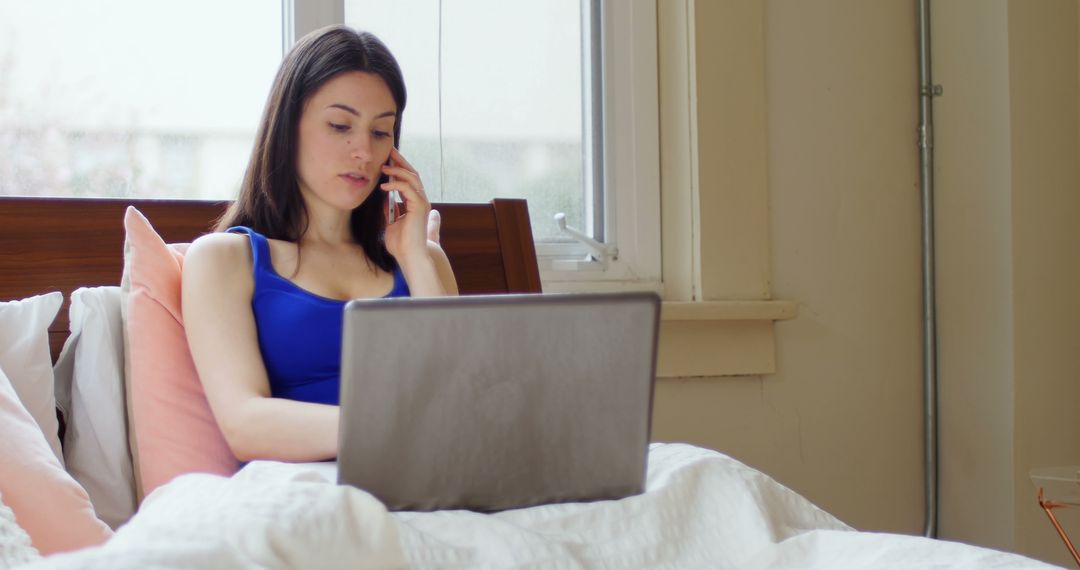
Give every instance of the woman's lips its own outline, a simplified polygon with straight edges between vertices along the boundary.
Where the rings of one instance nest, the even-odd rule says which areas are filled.
[[[356,177],[344,174],[339,176],[344,179],[348,183],[355,186],[364,187],[369,183],[369,179],[365,176]]]

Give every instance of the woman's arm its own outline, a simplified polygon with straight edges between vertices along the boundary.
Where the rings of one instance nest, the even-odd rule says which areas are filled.
[[[415,297],[454,296],[458,295],[458,288],[448,258],[439,244],[429,240],[427,244],[427,255],[404,259],[398,262],[409,286],[410,295]]]
[[[460,293],[448,258],[438,243],[428,240],[429,255],[434,265],[437,274],[445,295],[452,296],[456,296]]]
[[[240,460],[269,459],[288,461],[314,461],[334,458],[337,454],[339,407],[270,397],[269,379],[258,344],[256,327],[251,307],[253,288],[252,261],[248,237],[240,234],[215,233],[196,239],[185,256],[182,281],[182,311],[186,334],[195,365],[214,415],[232,451]]]

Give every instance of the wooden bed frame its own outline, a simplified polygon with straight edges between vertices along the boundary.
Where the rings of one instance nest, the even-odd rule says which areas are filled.
[[[69,333],[67,309],[71,292],[79,287],[119,285],[123,264],[123,214],[128,205],[133,205],[145,214],[166,242],[188,242],[210,230],[229,202],[117,199],[10,197],[0,196],[0,302],[55,291],[64,293],[64,305],[50,329],[51,348],[54,360]],[[541,289],[534,245],[525,201],[517,199],[495,199],[486,204],[432,204],[442,215],[441,243],[449,258],[462,294],[539,293]]]

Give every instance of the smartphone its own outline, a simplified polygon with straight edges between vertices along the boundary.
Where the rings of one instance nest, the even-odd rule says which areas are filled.
[[[388,192],[388,198],[389,204],[387,210],[387,225],[392,224],[396,221],[397,215],[398,193],[395,189]]]
[[[393,224],[397,218],[397,209],[399,200],[398,191],[392,190],[387,193],[388,198],[387,217],[387,225]],[[393,159],[388,159],[387,164],[393,167],[394,163]],[[389,180],[394,180],[394,176],[389,176]]]

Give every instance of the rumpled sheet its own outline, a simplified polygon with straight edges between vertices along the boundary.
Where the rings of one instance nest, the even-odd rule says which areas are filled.
[[[252,462],[232,478],[203,475],[183,475],[146,498],[138,514],[104,546],[50,557],[25,567],[29,569],[62,568],[640,568],[778,569],[909,568],[1013,569],[1053,567],[1015,555],[954,543],[909,536],[857,532],[766,475],[719,453],[683,444],[654,444],[650,449],[646,493],[618,501],[549,505],[485,515],[464,511],[425,513],[388,513],[378,501],[359,489],[335,485],[335,465]]]

